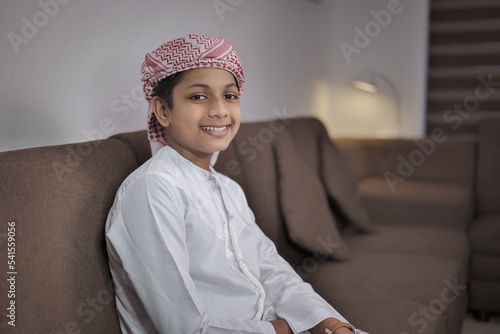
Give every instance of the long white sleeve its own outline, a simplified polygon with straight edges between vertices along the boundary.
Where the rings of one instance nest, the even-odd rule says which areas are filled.
[[[288,263],[277,252],[274,244],[256,225],[255,232],[259,243],[260,277],[262,284],[266,291],[268,300],[274,309],[279,318],[286,320],[294,333],[300,333],[306,331],[328,317],[333,317],[341,321],[347,322],[347,320],[320,296],[315,292],[309,283],[304,282]]]

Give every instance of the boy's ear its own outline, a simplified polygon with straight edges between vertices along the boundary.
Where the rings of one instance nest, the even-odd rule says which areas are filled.
[[[169,115],[170,111],[165,101],[159,97],[158,96],[154,96],[151,102],[151,107],[159,123],[164,127],[168,127],[170,123],[169,119]]]

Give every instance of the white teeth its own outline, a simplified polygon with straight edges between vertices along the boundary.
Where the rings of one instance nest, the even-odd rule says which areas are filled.
[[[220,127],[214,127],[202,126],[201,128],[204,130],[220,132],[224,131],[226,128],[226,126]]]

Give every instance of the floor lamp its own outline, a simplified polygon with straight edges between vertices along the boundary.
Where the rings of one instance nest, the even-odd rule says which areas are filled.
[[[353,86],[358,89],[368,92],[373,93],[378,93],[378,82],[381,81],[385,83],[389,88],[392,92],[394,96],[396,108],[396,113],[395,113],[397,128],[397,137],[401,137],[402,124],[401,119],[401,97],[399,91],[396,86],[391,79],[381,73],[376,71],[371,68],[366,68],[358,78],[353,82]]]

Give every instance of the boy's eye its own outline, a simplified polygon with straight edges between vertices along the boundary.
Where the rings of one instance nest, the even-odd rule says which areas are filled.
[[[231,99],[229,100],[236,99],[239,97],[237,95],[233,94],[225,94],[224,97],[226,99]]]
[[[202,95],[194,95],[189,98],[192,100],[201,100],[206,99],[206,96]]]

